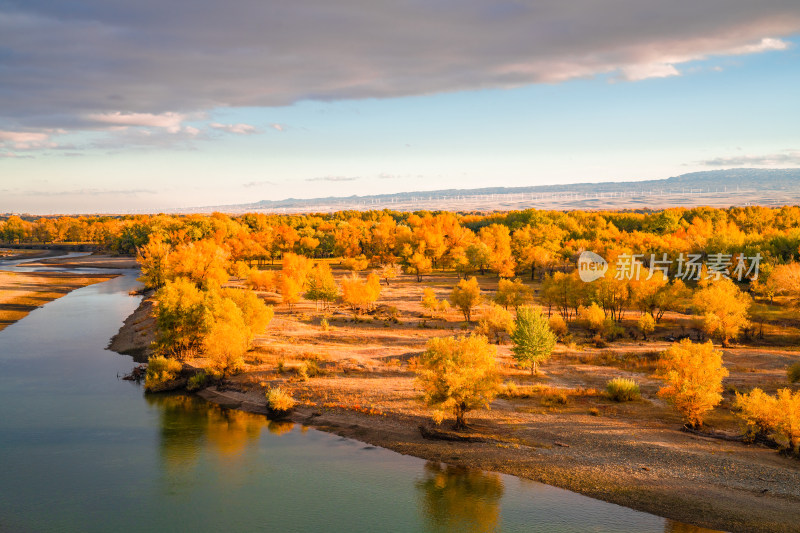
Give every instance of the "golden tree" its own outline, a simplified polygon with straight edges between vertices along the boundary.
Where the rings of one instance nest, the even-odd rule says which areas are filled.
[[[503,334],[511,335],[514,330],[514,317],[509,311],[496,304],[491,303],[480,318],[476,332],[486,336],[490,339],[494,339],[494,343],[498,344],[502,341]]]
[[[211,369],[222,377],[240,370],[243,365],[243,357],[250,345],[251,339],[251,331],[245,322],[242,312],[232,299],[224,298],[214,306],[214,321],[203,341],[204,355],[210,359],[212,363]]]
[[[644,340],[647,340],[647,335],[651,333],[655,330],[655,320],[651,314],[645,313],[638,319],[637,324],[638,329],[642,332]]]
[[[423,291],[423,296],[421,300],[423,308],[429,311],[431,318],[435,318],[446,313],[450,308],[449,302],[446,300],[440,300],[436,298],[435,291],[431,288],[425,288]]]
[[[665,398],[681,412],[690,427],[698,427],[702,425],[705,414],[719,404],[722,398],[722,380],[730,374],[723,364],[721,351],[715,350],[711,341],[700,344],[693,343],[688,338],[678,343],[674,344],[664,353],[659,363],[660,370],[667,384],[660,389],[658,394]]]
[[[315,305],[319,306],[320,301],[326,309],[338,297],[339,289],[328,263],[323,262],[316,265],[307,276],[307,290],[304,296],[308,299],[315,301]]]
[[[453,289],[449,298],[452,305],[460,310],[467,322],[471,322],[472,312],[475,307],[480,304],[482,299],[479,285],[477,280],[474,276],[468,280],[461,280]]]
[[[494,299],[496,303],[506,309],[510,306],[515,308],[530,302],[532,299],[531,289],[518,279],[510,280],[504,279],[500,279],[498,285],[498,289]]]
[[[142,274],[138,280],[142,282],[146,288],[158,289],[164,286],[170,274],[168,264],[168,259],[171,252],[171,245],[165,242],[160,234],[152,234],[148,243],[137,250],[137,260],[140,266]]]
[[[776,266],[769,276],[767,283],[774,287],[775,293],[788,296],[796,303],[800,303],[800,263],[790,263],[788,264]]]
[[[302,283],[295,278],[290,276],[282,275],[281,277],[280,288],[281,298],[283,303],[288,305],[290,311],[293,310],[293,306],[300,301],[301,294],[303,289]]]
[[[192,281],[182,277],[171,281],[167,281],[163,287],[156,292],[155,296],[157,303],[155,310],[157,331],[156,338],[156,349],[157,353],[183,359],[193,356],[208,331],[212,322],[208,293],[199,289]]]
[[[417,372],[417,380],[422,389],[426,403],[434,409],[434,416],[438,423],[444,418],[444,411],[451,410],[455,415],[455,429],[466,428],[465,417],[466,413],[480,407],[487,407],[499,390],[501,379],[498,372],[495,347],[489,344],[487,338],[481,335],[433,338],[428,341],[426,351],[422,354]]]
[[[729,279],[721,278],[708,284],[696,292],[693,299],[693,304],[696,311],[703,320],[703,329],[708,335],[720,337],[723,346],[728,346],[730,339],[738,336],[739,332],[749,324],[748,313],[752,300],[748,294],[744,293]]]

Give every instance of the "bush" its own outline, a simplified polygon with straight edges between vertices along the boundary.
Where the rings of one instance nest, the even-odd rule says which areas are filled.
[[[655,328],[655,321],[653,317],[649,314],[645,313],[639,318],[637,322],[637,326],[641,333],[643,334],[644,340],[647,340],[647,335],[653,332]]]
[[[740,410],[739,415],[746,424],[748,432],[752,437],[765,436],[777,426],[778,417],[777,406],[777,399],[765,393],[760,388],[756,388],[746,394],[741,394],[737,392],[735,406]]]
[[[186,389],[189,391],[194,391],[206,387],[209,381],[210,376],[206,373],[201,371],[194,375],[189,378],[187,384]]]
[[[800,454],[800,391],[793,392],[789,389],[780,389],[774,398],[757,388],[745,395],[737,394],[736,404],[741,410],[740,415],[745,421],[752,434],[759,435],[765,435],[772,431],[784,437],[788,449]]]
[[[563,339],[568,333],[568,328],[566,323],[563,318],[560,314],[554,314],[549,318],[548,323],[550,328],[553,332],[559,339]]]
[[[177,380],[183,368],[183,364],[176,360],[161,356],[154,356],[149,359],[145,380],[145,390],[153,392],[166,389],[170,383]]]
[[[792,365],[788,368],[787,375],[788,379],[790,383],[795,383],[800,381],[800,361]]]
[[[273,414],[284,415],[296,406],[297,402],[292,396],[277,386],[276,388],[269,389],[266,393],[267,403],[268,408]]]
[[[623,402],[636,400],[640,398],[640,390],[638,385],[634,380],[626,378],[614,378],[607,383],[606,387],[606,391],[610,399],[619,402]]]

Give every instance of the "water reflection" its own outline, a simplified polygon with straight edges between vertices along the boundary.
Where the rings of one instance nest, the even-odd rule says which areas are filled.
[[[196,464],[201,453],[207,451],[213,457],[222,462],[235,462],[243,456],[246,449],[257,447],[260,435],[265,428],[272,434],[281,435],[292,431],[294,424],[290,422],[268,420],[265,416],[231,409],[225,409],[193,396],[178,394],[145,394],[147,404],[159,408],[160,441],[161,454],[166,467],[172,470],[183,470]]]
[[[500,502],[504,492],[503,484],[500,476],[495,473],[432,462],[427,462],[424,468],[424,478],[416,484],[419,494],[420,508],[429,530],[439,532],[487,532],[499,530]]]
[[[665,519],[664,533],[721,533],[717,530],[714,530],[675,521],[669,519]]]

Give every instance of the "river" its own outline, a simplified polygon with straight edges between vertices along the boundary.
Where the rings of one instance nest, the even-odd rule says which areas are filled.
[[[118,379],[133,367],[131,358],[105,350],[109,340],[140,301],[127,292],[137,285],[135,272],[127,272],[111,281],[81,288],[38,309],[0,332],[0,532],[217,531],[412,532],[423,531],[454,532],[472,531],[623,532],[706,531],[517,477],[432,463],[297,425],[271,422],[262,416],[224,409],[189,395],[145,395],[139,385]]]

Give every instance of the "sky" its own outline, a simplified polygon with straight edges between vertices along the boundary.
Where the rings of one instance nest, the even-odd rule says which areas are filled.
[[[657,179],[695,171],[738,167],[793,168],[800,166],[800,3],[795,0],[539,0],[510,2],[481,0],[226,0],[136,0],[0,0],[0,211],[43,214],[144,212],[294,198],[360,195],[421,190]]]

